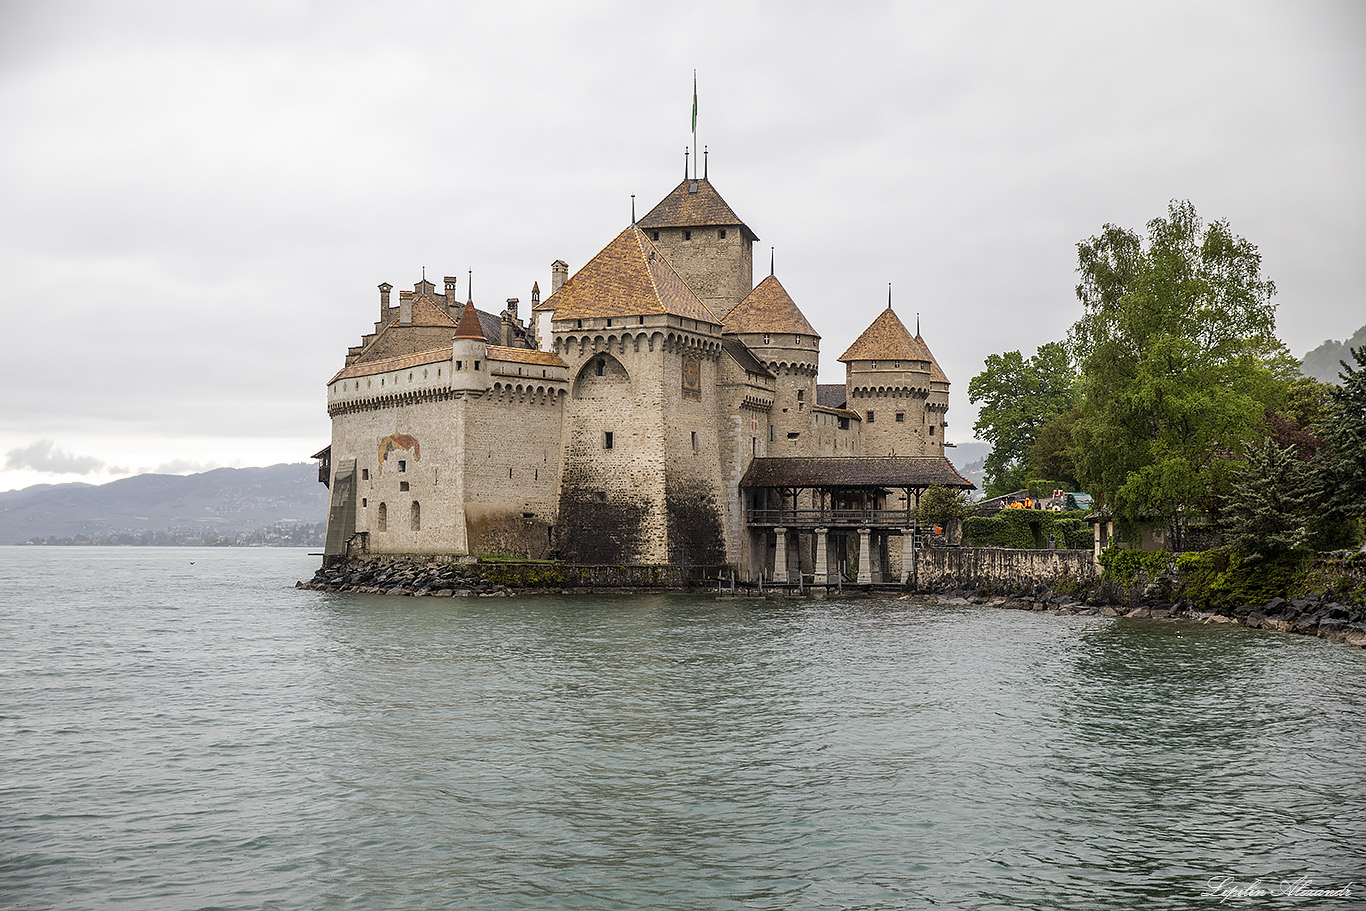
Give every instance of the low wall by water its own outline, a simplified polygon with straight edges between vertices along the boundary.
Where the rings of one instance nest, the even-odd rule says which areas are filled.
[[[921,590],[976,589],[1004,591],[1037,586],[1057,587],[1066,583],[1084,584],[1096,581],[1097,571],[1092,550],[1036,550],[992,548],[954,547],[924,549],[919,552],[918,585]]]

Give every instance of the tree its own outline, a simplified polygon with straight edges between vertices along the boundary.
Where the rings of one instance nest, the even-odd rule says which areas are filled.
[[[1269,557],[1303,546],[1308,542],[1307,509],[1314,487],[1313,466],[1297,457],[1295,450],[1267,438],[1259,444],[1246,444],[1245,459],[1232,486],[1225,512],[1226,540],[1230,546],[1253,559]]]
[[[1074,407],[1056,416],[1041,428],[1035,441],[1029,451],[1029,461],[1034,477],[1062,482],[1071,490],[1080,488],[1075,460],[1072,451],[1072,430],[1081,414],[1081,409]]]
[[[917,516],[922,523],[941,526],[947,528],[956,520],[960,520],[966,516],[968,509],[965,495],[960,491],[940,485],[925,488],[917,504]]]
[[[1366,345],[1349,351],[1357,366],[1340,361],[1340,385],[1330,390],[1326,416],[1321,425],[1322,437],[1332,450],[1332,461],[1325,471],[1324,506],[1346,518],[1360,523],[1366,511]]]
[[[1146,238],[1108,224],[1100,235],[1077,244],[1080,278],[1076,291],[1084,312],[1068,337],[1081,370],[1082,412],[1072,432],[1079,481],[1119,515],[1129,519],[1158,515],[1169,518],[1174,546],[1179,548],[1184,521],[1209,509],[1213,496],[1228,489],[1233,467],[1245,444],[1260,438],[1264,410],[1279,406],[1297,364],[1274,334],[1274,283],[1261,275],[1261,257],[1255,245],[1233,234],[1225,220],[1205,225],[1189,202],[1172,202],[1166,216],[1149,221]]]
[[[1039,347],[1033,357],[1025,359],[1019,351],[989,355],[982,371],[969,382],[969,400],[974,403],[982,402],[974,431],[978,437],[992,444],[993,450],[986,458],[986,494],[996,496],[1021,488],[1029,478],[1029,452],[1043,427],[1074,404],[1076,376],[1065,344],[1052,341]]]

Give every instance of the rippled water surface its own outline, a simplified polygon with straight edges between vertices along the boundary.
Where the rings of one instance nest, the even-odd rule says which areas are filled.
[[[1350,892],[1350,899],[1271,895],[1222,906],[1366,907],[1366,653],[1345,646],[1273,633],[1165,622],[1046,616],[973,607],[935,608],[902,601],[725,602],[706,596],[541,597],[521,599],[410,599],[294,591],[318,558],[284,550],[0,548],[0,908],[708,909],[1037,908],[1218,908],[1210,881],[1282,892],[1284,880]]]

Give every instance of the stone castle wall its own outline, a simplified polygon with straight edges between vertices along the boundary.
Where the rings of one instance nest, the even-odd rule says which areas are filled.
[[[679,228],[662,228],[647,232],[653,243],[665,256],[677,273],[686,280],[698,297],[718,318],[722,318],[753,289],[752,244],[745,239],[743,230],[736,225],[727,228],[709,227]],[[726,237],[719,236],[724,230]]]

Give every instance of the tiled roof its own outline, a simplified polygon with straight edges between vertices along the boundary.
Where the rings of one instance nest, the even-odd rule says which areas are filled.
[[[723,337],[721,344],[723,351],[728,355],[743,369],[752,374],[773,378],[772,372],[745,345],[736,339]]]
[[[822,406],[838,409],[844,408],[847,403],[847,392],[845,384],[818,384],[816,389],[817,403]]]
[[[487,335],[478,316],[478,312],[472,303],[467,303],[463,309],[455,333],[455,338],[476,338],[487,342]]]
[[[916,340],[924,350],[930,361],[930,376],[931,382],[940,382],[948,385],[949,380],[921,336],[917,335]]]
[[[630,226],[576,273],[545,302],[545,309],[555,309],[555,320],[661,314],[665,313],[718,325],[720,321],[701,301],[639,229]]]
[[[765,333],[802,334],[819,338],[818,334],[806,319],[776,277],[770,275],[763,280],[738,304],[726,316],[723,323],[723,332],[730,334]]]
[[[740,226],[753,242],[759,239],[740,219],[704,177],[700,180],[686,179],[679,185],[638,222],[639,228],[658,228],[718,226]]]
[[[453,327],[457,324],[446,312],[429,297],[425,295],[418,295],[412,299],[411,313],[412,317],[410,325],[421,327]]]
[[[868,457],[754,458],[739,485],[743,488],[797,487],[801,488],[824,487],[926,487],[938,485],[966,489],[975,489],[975,485],[963,478],[946,458],[939,456],[914,457]]]
[[[820,413],[827,413],[855,420],[862,421],[862,417],[856,412],[843,407],[835,407],[825,406],[818,403],[813,410]]]
[[[552,353],[531,349],[488,345],[488,360],[493,361],[499,361],[559,367],[567,367],[566,363],[558,356]]]
[[[339,380],[382,373],[390,371],[427,365],[450,360],[452,352],[450,346],[438,348],[351,365],[340,371],[328,381],[329,385]]]
[[[841,363],[859,360],[929,360],[928,353],[909,332],[889,306],[882,311],[874,321],[838,359]]]

